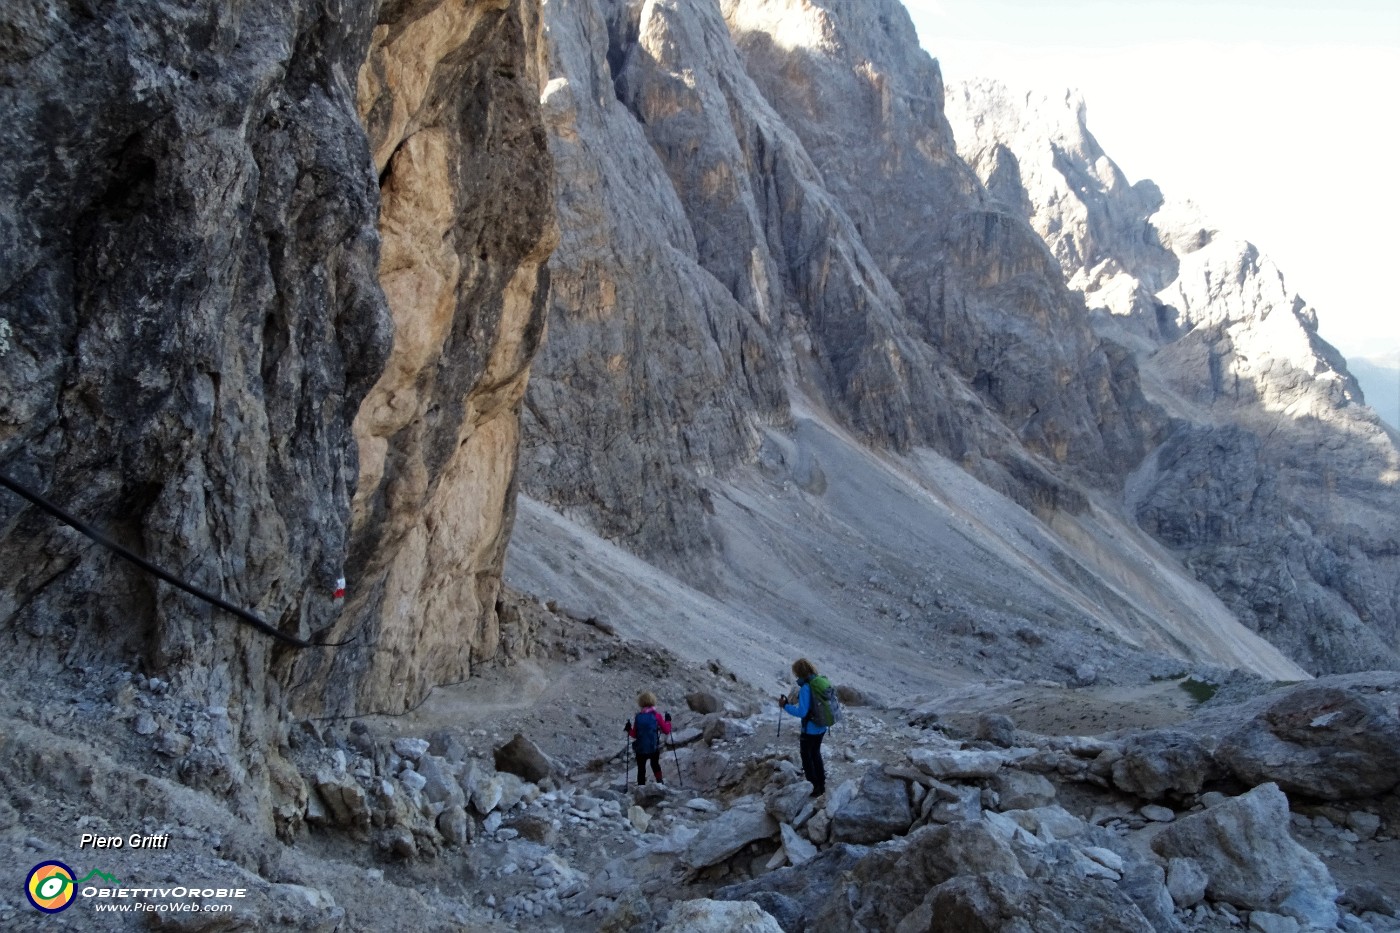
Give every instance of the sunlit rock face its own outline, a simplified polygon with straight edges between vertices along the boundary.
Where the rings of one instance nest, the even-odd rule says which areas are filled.
[[[1147,394],[1177,419],[1173,431],[1129,480],[1127,503],[1143,526],[1183,555],[1189,565],[1241,618],[1315,673],[1400,665],[1400,531],[1400,463],[1395,438],[1366,406],[1341,356],[1317,335],[1316,312],[1289,290],[1279,269],[1251,244],[1220,233],[1188,203],[1166,201],[1150,181],[1130,185],[1086,130],[1084,105],[1075,98],[1014,93],[995,82],[980,80],[950,90],[949,108],[960,151],[1005,206],[1022,212],[1051,247],[1071,284],[1099,314],[1100,329],[1135,347]]]
[[[353,644],[323,659],[329,699],[336,708],[399,709],[418,701],[432,685],[467,678],[474,664],[496,654],[499,632],[496,605],[502,563],[513,517],[521,399],[544,330],[545,262],[557,239],[552,199],[552,172],[539,113],[541,72],[538,6],[531,2],[442,2],[385,5],[358,78],[357,105],[367,130],[381,192],[379,277],[395,323],[393,352],[353,423],[361,460],[347,573],[353,587],[339,631],[358,636]]]
[[[750,457],[758,425],[784,421],[793,392],[816,401],[869,443],[901,450],[926,444],[958,459],[982,480],[1038,511],[1083,507],[1078,478],[1113,486],[1141,457],[1158,423],[1138,391],[1132,358],[1090,333],[1079,297],[1066,288],[1054,259],[1021,216],[997,205],[957,154],[941,111],[942,83],[936,64],[919,49],[908,16],[896,2],[611,2],[559,0],[545,9],[551,64],[545,106],[560,183],[561,245],[553,260],[549,336],[526,399],[525,488],[645,554],[678,557],[706,549],[704,476]]]

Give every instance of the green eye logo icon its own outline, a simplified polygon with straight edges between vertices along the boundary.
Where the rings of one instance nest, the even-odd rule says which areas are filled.
[[[26,893],[29,901],[37,910],[47,913],[57,913],[70,906],[75,896],[75,884],[72,870],[62,862],[54,861],[46,861],[37,865],[30,871],[26,881]]]

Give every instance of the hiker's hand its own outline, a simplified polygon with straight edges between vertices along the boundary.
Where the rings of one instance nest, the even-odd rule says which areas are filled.
[[[671,723],[671,716],[668,711],[664,716],[665,721],[669,723],[670,721]]]
[[[779,709],[786,705],[785,701],[785,697],[779,696],[776,698]]]
[[[632,729],[632,724],[630,720],[625,722],[624,731],[630,733]]]

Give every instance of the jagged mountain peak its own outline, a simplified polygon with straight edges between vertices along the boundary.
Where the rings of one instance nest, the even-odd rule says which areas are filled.
[[[1319,669],[1396,662],[1396,606],[1385,581],[1392,572],[1383,542],[1394,532],[1385,507],[1398,458],[1394,437],[1363,404],[1359,387],[1339,353],[1318,335],[1317,312],[1290,289],[1280,268],[1251,242],[1217,229],[1193,203],[1160,195],[1155,186],[1121,184],[1121,172],[1099,153],[1080,112],[1063,105],[1046,126],[1036,122],[1021,101],[1049,99],[1011,93],[996,81],[961,84],[950,96],[949,113],[963,153],[1009,209],[1021,209],[1054,251],[1070,283],[1095,310],[1100,331],[1136,349],[1148,396],[1179,420],[1167,445],[1178,453],[1215,437],[1238,455],[1227,470],[1266,479],[1267,494],[1252,507],[1253,516],[1225,532],[1203,530],[1201,509],[1232,510],[1229,494],[1209,505],[1160,473],[1157,453],[1137,473],[1163,482],[1149,507],[1139,498],[1132,505],[1151,527],[1186,553],[1220,587],[1227,576],[1258,573],[1257,562],[1240,560],[1244,549],[1265,542],[1276,549],[1278,584],[1242,579],[1224,586],[1228,601],[1243,618],[1293,645],[1294,656]],[[1334,599],[1332,575],[1343,562],[1355,573],[1344,601]],[[1185,470],[1198,480],[1212,471],[1199,463]],[[1368,543],[1358,553],[1351,543],[1357,530]],[[1340,630],[1326,639],[1316,638],[1315,627]],[[1303,598],[1281,603],[1278,589]],[[1288,553],[1311,555],[1302,564]]]

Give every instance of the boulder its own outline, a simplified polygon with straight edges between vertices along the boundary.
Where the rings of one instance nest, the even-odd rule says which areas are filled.
[[[1333,686],[1298,687],[1224,738],[1215,752],[1218,760],[1246,785],[1273,782],[1288,793],[1329,800],[1377,796],[1400,787],[1400,720],[1374,699]]]
[[[1339,919],[1335,901],[1338,891],[1324,863],[1290,837],[1288,801],[1277,785],[1269,783],[1203,812],[1187,815],[1166,827],[1151,843],[1153,850],[1165,858],[1193,858],[1208,878],[1206,893],[1212,899],[1249,909],[1279,913],[1329,929]]]
[[[777,920],[752,901],[720,901],[705,899],[678,902],[671,910],[664,925],[659,929],[658,933],[785,933]]]
[[[976,737],[980,740],[987,741],[1004,748],[1009,748],[1015,744],[1016,725],[1010,717],[1000,714],[985,713],[978,716],[976,731]]]
[[[982,814],[982,795],[980,789],[974,786],[960,788],[951,800],[946,799],[942,794],[931,793],[926,796],[920,813],[927,822],[945,824],[955,822],[978,820]]]
[[[1303,928],[1295,918],[1263,911],[1253,911],[1250,916],[1249,930],[1253,933],[1302,933]]]
[[[738,852],[750,843],[775,836],[779,831],[777,822],[764,810],[761,802],[756,798],[742,798],[735,806],[714,820],[704,824],[684,852],[682,860],[690,869],[699,869],[721,862]]]
[[[834,687],[837,699],[844,706],[852,707],[873,706],[878,705],[873,698],[854,686],[843,684],[839,684]]]
[[[466,797],[455,775],[451,772],[447,763],[442,759],[426,753],[420,759],[417,766],[417,771],[424,779],[423,795],[430,801],[448,806],[466,806]]]
[[[1048,841],[1077,839],[1090,831],[1090,825],[1058,805],[1050,805],[1033,809],[1007,811],[1004,815],[1040,839]]]
[[[264,922],[271,927],[318,933],[331,933],[342,928],[345,921],[345,910],[336,905],[333,895],[327,891],[291,883],[278,883],[270,886],[266,893],[267,908],[254,918],[239,918],[251,921],[250,926],[257,926]],[[210,927],[202,927],[195,925],[182,925],[182,929],[219,929],[222,924]]]
[[[703,729],[693,726],[683,729],[676,729],[671,735],[669,739],[669,743],[674,746],[680,748],[694,743],[703,738],[704,734]]]
[[[1339,903],[1345,906],[1353,913],[1359,915],[1369,912],[1390,916],[1400,920],[1400,899],[1388,895],[1376,885],[1370,882],[1361,882],[1348,887],[1345,892],[1339,899]]]
[[[483,816],[489,815],[498,808],[503,796],[503,785],[499,775],[479,773],[473,781],[470,801],[473,808]]]
[[[1197,861],[1191,858],[1168,858],[1166,883],[1168,891],[1175,905],[1180,908],[1190,908],[1201,902],[1205,897],[1208,881],[1208,877]]]
[[[645,785],[633,786],[631,790],[631,798],[633,803],[643,807],[654,806],[667,798],[668,793],[667,788],[657,782],[650,782]]]
[[[546,757],[535,744],[518,732],[509,742],[494,751],[496,770],[511,773],[533,783],[540,783],[553,774],[554,768]]]
[[[429,753],[444,759],[451,764],[461,763],[467,756],[468,750],[461,740],[456,734],[446,730],[439,730],[432,733],[429,737]]]
[[[806,929],[807,919],[832,892],[841,886],[840,880],[872,851],[866,847],[835,844],[800,866],[782,868],[749,881],[727,886],[716,891],[714,896],[720,900],[753,900],[780,921],[784,931],[794,931]]]
[[[1024,930],[1039,933],[1081,933],[1087,929],[1102,933],[1153,933],[1154,928],[1127,895],[1110,882],[1058,874],[1050,881],[1000,873],[962,875],[933,888],[921,904],[898,927],[899,932],[917,930],[932,933],[966,933],[970,931]]]
[[[784,823],[793,823],[810,800],[811,785],[804,780],[796,783],[766,790],[763,796],[765,809],[778,821]]]
[[[704,742],[710,744],[729,735],[729,726],[733,722],[717,712],[705,716],[700,726]]]
[[[531,786],[515,774],[508,772],[502,772],[495,775],[501,787],[501,796],[496,808],[504,812],[512,809],[524,799]]]
[[[979,822],[920,828],[898,843],[876,848],[848,872],[846,884],[836,884],[827,891],[806,929],[810,931],[895,930],[902,918],[919,906],[931,888],[962,874],[998,873],[1010,876],[1024,876],[1012,847],[986,826]]]
[[[1005,761],[1005,755],[999,752],[971,750],[915,748],[909,751],[909,759],[921,769],[934,777],[949,780],[965,780],[991,777],[999,771]]]
[[[1137,859],[1126,861],[1117,887],[1138,907],[1153,929],[1161,933],[1169,933],[1178,929],[1175,919],[1175,905],[1166,885],[1166,872],[1161,866],[1151,862]]]
[[[349,775],[322,771],[317,774],[314,783],[315,790],[325,805],[325,810],[330,822],[336,825],[363,829],[368,827],[370,820],[368,796],[363,788]]]
[[[818,851],[815,845],[798,834],[797,830],[787,823],[783,823],[779,826],[784,849],[789,863],[794,866],[799,866],[809,861],[816,856]]]
[[[410,792],[415,793],[422,792],[425,788],[428,780],[420,773],[411,769],[406,769],[399,774],[399,780]]]
[[[552,847],[557,837],[557,831],[550,819],[540,816],[529,814],[521,814],[503,822],[503,827],[515,830],[522,839],[540,844],[546,847]]]
[[[392,744],[393,752],[403,758],[417,763],[422,756],[428,753],[430,745],[429,741],[418,738],[398,738],[393,740]]]
[[[465,809],[459,805],[452,805],[443,810],[437,818],[436,825],[439,832],[449,844],[460,847],[465,845],[471,841],[472,837],[473,824],[467,815]]]
[[[856,794],[837,809],[827,808],[831,818],[831,837],[834,841],[854,843],[869,843],[878,842],[907,832],[914,819],[909,799],[908,786],[901,780],[887,776],[879,767],[870,770],[861,778]]]
[[[1150,800],[1158,800],[1170,795],[1198,794],[1215,769],[1210,755],[1199,739],[1189,733],[1167,730],[1131,735],[1123,744],[1121,756],[1112,766],[1113,783],[1122,791]]]
[[[686,695],[686,701],[688,708],[692,711],[703,715],[719,712],[722,708],[722,704],[718,697],[711,693],[704,691],[696,691]]]
[[[1047,779],[1040,775],[1014,770],[1004,770],[995,775],[988,786],[997,793],[1000,810],[1031,809],[1048,805],[1054,801],[1057,793],[1054,785]]]
[[[1147,820],[1152,822],[1167,823],[1173,822],[1176,818],[1176,813],[1170,808],[1154,804],[1148,804],[1143,806],[1139,809],[1139,813]]]

